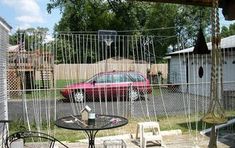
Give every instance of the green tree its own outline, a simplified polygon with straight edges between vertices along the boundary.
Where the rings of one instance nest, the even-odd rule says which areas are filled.
[[[176,29],[177,34],[178,34],[181,47],[178,48],[182,49],[193,46],[195,43],[195,42],[199,28],[201,27],[203,29],[204,33],[205,36],[206,34],[206,30],[210,24],[210,8],[205,7],[201,7],[189,6],[178,5],[177,11],[175,19]]]
[[[221,30],[221,36],[222,38],[227,37],[233,35],[235,35],[235,23],[231,24],[230,23],[229,27],[223,26]]]
[[[205,8],[189,6],[166,4],[156,3],[132,2],[126,1],[88,0],[51,0],[47,7],[49,14],[55,8],[60,8],[63,14],[61,20],[55,27],[55,31],[96,31],[101,29],[114,30],[133,30],[129,32],[119,32],[119,34],[125,34],[152,35],[157,37],[153,39],[156,48],[154,52],[158,57],[157,61],[161,61],[163,56],[165,56],[167,49],[170,45],[177,50],[185,48],[194,45],[195,39],[200,26],[205,30],[209,24],[209,9]],[[128,54],[121,53],[121,56],[126,57],[126,55],[133,55],[131,49]],[[160,29],[152,30],[152,28],[168,28],[166,29]],[[134,57],[139,59],[142,57]],[[114,51],[110,54],[116,53]]]
[[[156,56],[154,57],[156,57],[155,61],[160,62],[161,62],[163,57],[164,57],[167,52],[167,47],[171,44],[176,44],[177,39],[176,36],[177,33],[175,27],[175,18],[177,14],[177,9],[176,5],[165,4],[161,4],[157,3],[152,5],[147,9],[148,11],[146,17],[146,22],[144,27],[146,31],[143,32],[144,35],[154,35],[155,37],[153,41],[156,48],[154,52]],[[163,28],[161,29],[151,30],[147,30],[150,28]],[[169,26],[171,26],[171,28],[166,28]],[[173,36],[172,38],[168,38],[171,36]]]
[[[44,44],[43,42],[44,42],[46,35],[48,31],[48,28],[40,27],[36,27],[38,28],[29,28],[22,30],[17,30],[14,34],[10,35],[10,41],[9,41],[11,45],[13,45],[22,44],[24,47],[26,51],[32,51],[38,49],[43,48]]]
[[[80,0],[68,1],[56,0],[58,1],[53,1],[49,3],[47,8],[49,13],[50,13],[52,9],[57,7],[61,8],[61,10],[63,14],[61,19],[59,23],[55,27],[55,31],[91,31],[95,31],[101,28],[109,29],[109,24],[111,20],[112,16],[112,12],[107,11],[108,9],[108,3],[103,2],[103,0],[90,1],[84,0]]]

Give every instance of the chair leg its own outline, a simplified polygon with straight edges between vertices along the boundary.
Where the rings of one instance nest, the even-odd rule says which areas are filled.
[[[139,129],[140,139],[140,147],[143,148],[144,148],[144,138],[143,140],[144,136],[143,129],[144,131],[142,124],[140,127],[139,125]]]
[[[140,131],[140,127],[141,126],[137,125],[136,133],[136,137],[134,138],[138,139],[139,137]]]
[[[143,142],[143,148],[146,148],[147,142],[145,139]]]
[[[50,144],[50,148],[54,148],[55,141],[52,141]]]
[[[161,146],[165,148],[166,146],[163,141],[162,139],[161,141]]]

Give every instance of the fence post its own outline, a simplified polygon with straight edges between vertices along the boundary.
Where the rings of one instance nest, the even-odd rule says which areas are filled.
[[[132,84],[130,84],[128,94],[128,100],[129,98],[128,105],[129,107],[127,108],[129,109],[128,112],[128,117],[132,117],[134,110],[134,102],[130,93],[132,93],[133,88]]]

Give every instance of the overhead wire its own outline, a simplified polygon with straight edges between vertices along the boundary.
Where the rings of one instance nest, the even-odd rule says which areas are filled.
[[[140,32],[151,31],[164,30],[173,29],[181,27],[188,27],[186,26],[168,26],[170,27],[166,27],[152,28],[137,29],[123,30],[116,30],[116,32],[121,33],[125,33],[136,32]],[[82,34],[96,34],[99,32],[97,31],[91,31],[87,30],[89,31],[56,31],[56,33],[64,33],[68,34],[66,33],[70,33],[77,34],[75,33]],[[193,25],[189,25],[187,26],[191,26]]]

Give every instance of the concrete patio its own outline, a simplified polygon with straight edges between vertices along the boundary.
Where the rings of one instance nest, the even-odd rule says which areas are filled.
[[[206,148],[208,147],[209,139],[208,137],[201,137],[203,136],[198,137],[198,140],[196,140],[196,138],[189,135],[178,135],[177,137],[173,136],[168,136],[164,137],[164,143],[165,147],[172,148],[194,148],[192,147],[199,148]],[[79,142],[77,143],[64,143],[70,148],[87,148],[88,146],[88,144],[84,142]],[[135,140],[129,139],[124,139],[127,145],[127,148],[137,148],[139,147],[137,143]],[[231,147],[222,143],[218,142],[218,148],[228,148]],[[95,142],[97,143],[96,146],[98,148],[103,148],[103,144],[99,142]],[[162,147],[163,146],[159,146],[155,145],[156,146],[151,145],[151,146],[149,144],[149,147]],[[119,146],[114,146],[117,147]]]
[[[198,134],[199,135],[195,136],[188,134],[182,134],[177,131],[175,133],[175,130],[173,134],[167,134],[163,135],[164,145],[165,146],[151,145],[151,144],[146,147],[157,147],[178,148],[207,148],[209,143],[209,137]],[[103,148],[103,142],[104,140],[123,139],[125,142],[127,146],[127,148],[138,148],[139,146],[138,141],[132,138],[131,135],[127,134],[123,135],[104,137],[96,138],[95,144],[96,142],[96,148]],[[63,142],[70,148],[86,148],[88,147],[88,143],[87,139],[82,139],[84,140],[79,140],[79,142],[75,143],[71,143]],[[227,145],[219,141],[223,141],[223,139],[219,139],[217,143],[218,148],[228,148],[235,147],[235,145]],[[231,135],[231,140],[235,140],[235,135]],[[114,146],[115,148],[119,148],[119,146]]]

